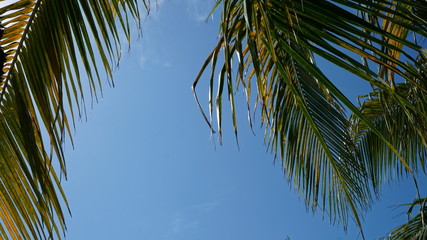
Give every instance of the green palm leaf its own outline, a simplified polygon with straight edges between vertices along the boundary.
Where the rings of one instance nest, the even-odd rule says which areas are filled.
[[[409,220],[406,224],[400,226],[394,229],[388,237],[387,239],[394,240],[404,239],[413,240],[422,240],[427,238],[427,227],[426,223],[427,219],[427,210],[425,209],[427,200],[427,198],[422,199],[417,199],[411,204],[407,204],[411,206],[410,207],[407,212]],[[412,212],[416,206],[420,206],[420,212],[415,216],[411,218]]]
[[[54,237],[60,239],[65,228],[64,211],[68,205],[60,184],[62,176],[66,177],[66,169],[62,146],[67,134],[71,140],[69,117],[74,121],[76,114],[80,117],[84,112],[85,95],[89,93],[96,98],[101,85],[98,67],[103,66],[107,76],[111,79],[112,69],[120,55],[120,35],[122,31],[129,40],[129,31],[128,14],[138,21],[139,17],[137,1],[127,0],[93,0],[87,1],[21,0],[0,9],[0,17],[5,30],[0,44],[7,56],[0,84],[0,233],[1,239],[50,239]],[[83,68],[88,78],[80,76]],[[54,168],[55,162],[59,163],[59,169]]]
[[[356,117],[353,116],[352,121],[353,136],[356,142],[358,151],[365,163],[366,168],[369,173],[374,189],[378,192],[384,183],[412,175],[417,188],[417,174],[420,167],[425,174],[426,168],[427,141],[426,138],[427,124],[426,117],[427,96],[425,92],[419,89],[425,87],[427,76],[425,70],[419,69],[421,75],[421,79],[414,79],[415,85],[408,82],[395,85],[393,94],[381,90],[377,90],[367,95],[360,108],[360,110],[376,128],[398,151],[404,158],[411,171],[408,171],[408,167],[404,165],[396,155],[366,124]],[[424,239],[427,237],[426,218],[426,213],[425,209],[426,199],[417,199],[412,203],[408,213],[409,219],[408,223],[394,229],[387,239]],[[425,65],[427,61],[427,56],[423,52],[418,59],[419,65]],[[420,205],[420,213],[411,219],[410,215],[416,205]],[[404,106],[402,102],[406,103]]]
[[[427,130],[427,122],[425,117],[427,102],[427,95],[417,87],[409,83],[401,83],[396,85],[396,89],[395,93],[405,101],[409,102],[415,109],[406,108],[401,106],[399,101],[387,92],[378,90],[369,94],[361,106],[361,111],[375,127],[398,151],[401,156],[406,160],[405,162],[415,173],[420,166],[425,171],[426,164],[425,161],[427,150],[427,141],[425,133]],[[352,115],[352,120],[353,136],[356,142],[359,153],[365,161],[365,165],[373,182],[373,186],[378,189],[385,183],[393,179],[408,175],[407,167],[402,163],[398,157],[366,124],[356,117]]]
[[[231,113],[236,135],[237,127],[233,93],[242,85],[247,97],[248,111],[251,112],[252,92],[256,93],[256,103],[261,109],[261,119],[265,123],[267,142],[281,158],[286,174],[302,194],[308,205],[314,209],[320,204],[322,211],[328,213],[332,221],[342,220],[346,226],[348,216],[352,215],[361,229],[360,213],[368,208],[372,194],[368,183],[370,175],[365,165],[367,156],[374,156],[373,152],[360,154],[359,144],[367,135],[354,135],[354,129],[349,126],[355,122],[349,122],[342,109],[347,107],[358,122],[382,143],[391,156],[398,160],[402,171],[412,172],[413,164],[395,143],[391,141],[387,134],[373,122],[371,116],[351,103],[317,67],[313,56],[320,57],[352,73],[371,84],[374,90],[390,93],[404,111],[403,115],[415,111],[425,120],[426,114],[415,110],[419,106],[401,96],[395,89],[395,82],[405,81],[417,87],[417,91],[426,92],[427,88],[416,79],[421,79],[426,67],[415,58],[424,50],[417,40],[427,37],[427,26],[421,14],[427,11],[427,5],[421,1],[349,1],[339,0],[329,1],[307,0],[302,1],[280,0],[259,1],[237,0],[219,0],[215,7],[221,6],[222,10],[219,41],[203,66],[193,85],[195,89],[209,63],[212,63],[210,82],[209,117],[204,115],[212,129],[213,108],[216,109],[219,136],[222,132],[222,100],[226,88],[231,107]],[[213,95],[215,66],[222,65],[219,75],[216,100]],[[231,67],[236,58],[238,63],[236,68]],[[407,37],[413,32],[414,40]],[[256,88],[252,89],[254,79]],[[224,60],[219,62],[221,54]],[[380,95],[381,102],[386,102]],[[203,113],[201,105],[197,102]],[[379,68],[379,72],[373,70]]]

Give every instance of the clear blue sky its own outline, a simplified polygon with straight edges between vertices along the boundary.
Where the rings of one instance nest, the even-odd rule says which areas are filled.
[[[346,234],[341,225],[331,226],[327,216],[323,222],[320,212],[314,214],[306,211],[303,201],[285,179],[279,161],[275,165],[273,155],[267,152],[263,142],[263,134],[259,120],[254,124],[255,137],[248,128],[242,93],[236,94],[241,106],[238,110],[240,152],[236,145],[229,115],[224,116],[224,145],[219,147],[216,134],[212,137],[195,103],[190,87],[203,62],[217,41],[218,19],[204,21],[214,1],[199,0],[159,1],[159,10],[153,9],[152,15],[142,25],[143,38],[138,41],[135,33],[129,54],[125,51],[119,68],[115,72],[115,88],[109,88],[106,80],[102,99],[91,108],[89,100],[87,122],[78,121],[74,136],[75,150],[67,143],[67,153],[69,180],[63,184],[71,206],[73,216],[67,220],[68,227],[67,240],[101,239],[106,240],[124,239],[129,240],[241,240],[281,240],[288,236],[293,240],[326,239],[358,239],[358,231],[353,224]],[[409,202],[416,196],[412,183],[385,188],[381,199],[365,217],[365,236],[369,239],[379,238],[397,225],[406,222],[405,208],[393,209],[392,205]],[[329,69],[345,92],[352,94],[363,93],[363,88],[349,76],[335,69]],[[199,93],[206,107],[207,88],[203,83],[199,88]]]

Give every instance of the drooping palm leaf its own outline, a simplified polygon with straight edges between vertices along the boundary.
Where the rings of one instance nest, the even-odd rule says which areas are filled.
[[[426,167],[427,141],[426,137],[427,127],[427,119],[422,115],[426,113],[427,99],[427,94],[410,83],[401,83],[396,85],[395,93],[404,100],[411,103],[417,110],[402,107],[399,102],[388,93],[380,90],[370,93],[361,106],[361,111],[384,137],[395,147],[404,159],[406,159],[405,163],[414,171],[421,167],[425,171]],[[396,155],[366,124],[356,117],[352,115],[352,128],[358,151],[364,161],[370,175],[374,187],[378,190],[384,183],[393,179],[396,180],[409,174],[406,167]],[[383,101],[387,101],[386,105]]]
[[[250,102],[251,78],[245,79],[244,71],[250,70],[249,76],[255,76],[259,101],[262,109],[262,118],[266,119],[267,129],[266,135],[270,135],[270,143],[283,160],[283,164],[287,175],[299,189],[309,205],[314,209],[320,204],[322,210],[329,212],[332,220],[340,219],[346,223],[349,210],[355,217],[360,225],[359,210],[366,208],[370,200],[366,182],[364,170],[359,164],[357,156],[353,154],[352,146],[347,129],[345,117],[335,99],[307,69],[316,69],[312,57],[294,36],[292,32],[281,31],[274,28],[276,18],[267,16],[268,10],[238,1],[224,3],[221,30],[223,34],[221,40],[224,47],[225,62],[220,75],[217,99],[218,117],[221,113],[221,102],[224,84],[227,80],[228,94],[231,100],[233,119],[235,119],[233,96],[235,90],[231,84],[231,64],[232,54],[236,53],[239,57],[239,65],[238,78],[244,87]],[[219,52],[216,48],[211,56],[213,63]],[[241,40],[247,39],[247,47],[243,49]],[[272,10],[274,6],[264,6]],[[212,100],[209,108],[213,109]],[[217,122],[222,123],[220,117]]]
[[[409,240],[423,240],[427,238],[427,209],[426,211],[427,198],[422,198],[420,199],[416,199],[410,206],[407,212],[409,219],[407,223],[396,228],[391,232],[387,239],[394,240],[406,239]],[[413,217],[411,216],[414,208],[418,206],[420,207],[419,213]]]
[[[420,89],[426,88],[427,72],[421,68],[418,68],[421,78],[412,80],[418,84],[413,84],[408,82],[396,84],[392,93],[377,89],[373,92],[365,96],[366,98],[360,107],[360,111],[374,124],[376,128],[398,151],[406,160],[405,163],[409,166],[405,166],[396,155],[366,124],[356,117],[351,116],[351,126],[356,145],[357,151],[364,160],[366,169],[369,173],[374,189],[378,192],[383,184],[392,180],[398,180],[411,174],[418,190],[417,182],[418,170],[420,167],[426,173],[427,142],[426,138],[427,126],[426,112],[427,100],[427,93]],[[408,211],[409,218],[415,205],[420,205],[420,213],[414,217],[409,219],[408,223],[394,229],[387,239],[424,239],[427,237],[425,199],[416,199]],[[423,52],[418,59],[419,65],[425,65],[427,62],[427,55]],[[402,101],[409,104],[402,105]]]
[[[0,9],[0,18],[5,29],[1,42],[1,46],[7,55],[7,61],[4,67],[0,85],[0,239],[60,239],[65,228],[64,211],[68,206],[60,184],[61,175],[66,177],[66,168],[62,147],[67,134],[71,140],[69,117],[74,121],[75,114],[84,115],[86,93],[96,97],[101,86],[99,67],[104,67],[108,77],[111,77],[112,69],[120,55],[120,35],[122,31],[129,40],[129,31],[128,14],[139,21],[138,5],[136,0],[93,0],[67,1],[45,0],[21,0]],[[82,70],[86,73],[87,77],[81,76]],[[58,162],[59,170],[54,167]]]
[[[369,206],[371,195],[366,182],[369,177],[356,147],[357,142],[350,134],[349,124],[341,110],[341,105],[346,108],[376,136],[407,170],[411,171],[406,159],[375,124],[347,99],[317,67],[312,55],[323,58],[369,82],[376,89],[392,93],[395,81],[405,81],[416,85],[421,76],[419,69],[426,69],[415,58],[423,49],[416,40],[408,39],[409,32],[418,38],[427,37],[427,25],[419,13],[426,12],[427,6],[423,1],[363,1],[338,0],[330,1],[306,0],[301,1],[283,0],[222,0],[217,3],[222,9],[219,41],[203,66],[193,85],[194,90],[207,66],[212,62],[212,71],[210,81],[209,118],[205,116],[210,126],[215,106],[220,137],[222,126],[222,99],[226,89],[230,101],[234,128],[237,134],[237,127],[233,94],[241,83],[247,96],[248,107],[250,111],[251,92],[255,92],[257,104],[261,109],[261,118],[266,124],[266,140],[281,157],[286,173],[303,195],[309,205],[314,208],[321,202],[322,210],[330,214],[332,220],[341,220],[346,224],[349,210],[361,227],[359,213]],[[216,101],[213,100],[215,65],[223,64],[219,74]],[[417,108],[411,102],[396,96],[398,103],[408,109]],[[232,62],[237,59],[237,68],[232,68]],[[256,80],[256,89],[251,88],[253,79]],[[421,85],[418,90],[426,92],[427,88]],[[224,61],[217,61],[222,52]],[[377,73],[376,68],[382,69]]]

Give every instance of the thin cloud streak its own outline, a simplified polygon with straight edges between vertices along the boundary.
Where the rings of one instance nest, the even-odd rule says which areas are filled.
[[[181,211],[171,220],[170,225],[170,230],[166,233],[165,237],[167,238],[172,237],[177,235],[200,232],[204,230],[203,223],[203,219],[207,218],[208,216],[220,203],[219,201],[213,201],[209,202],[201,203],[192,205]]]

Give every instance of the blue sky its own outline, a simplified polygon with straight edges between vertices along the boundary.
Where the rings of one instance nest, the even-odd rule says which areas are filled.
[[[358,239],[358,230],[352,225],[346,234],[341,225],[332,226],[326,217],[323,221],[320,212],[314,214],[306,211],[303,201],[285,179],[279,161],[274,164],[274,156],[268,152],[263,142],[263,131],[257,118],[254,127],[255,137],[247,125],[243,93],[237,93],[240,149],[238,151],[227,109],[224,119],[224,144],[220,146],[216,135],[212,136],[196,105],[190,87],[202,64],[217,40],[218,18],[204,21],[214,1],[199,0],[159,1],[159,9],[153,9],[152,14],[142,25],[142,38],[138,40],[134,33],[130,52],[124,52],[119,68],[115,72],[115,88],[109,88],[106,80],[102,98],[92,107],[88,104],[87,121],[78,121],[74,135],[75,147],[67,143],[66,150],[69,179],[64,184],[73,215],[68,221],[67,240],[99,239],[172,240],[211,239],[280,240],[288,236],[293,240],[318,239]],[[369,239],[379,238],[397,225],[406,222],[405,208],[394,209],[390,206],[411,201],[415,196],[414,186],[410,183],[403,183],[397,186],[386,187],[380,200],[365,217],[365,236]],[[329,75],[334,77],[352,100],[366,89],[360,82],[343,72],[325,65]],[[203,103],[207,107],[207,85],[202,83],[198,89]]]

